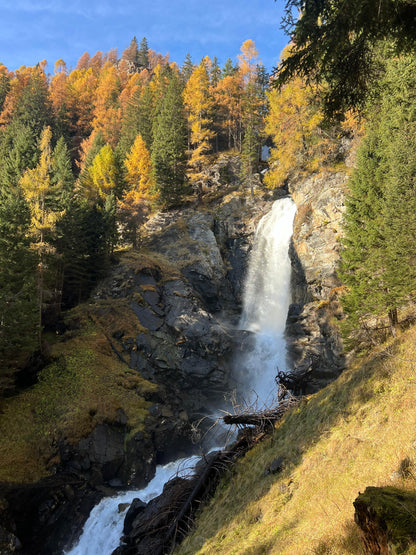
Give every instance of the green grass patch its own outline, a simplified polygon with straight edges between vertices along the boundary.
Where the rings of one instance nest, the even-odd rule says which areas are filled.
[[[322,554],[349,555],[363,553],[357,527],[354,523],[353,500],[368,486],[392,485],[408,491],[416,491],[416,410],[416,328],[411,328],[389,343],[373,351],[370,357],[354,360],[350,366],[336,381],[320,392],[306,399],[280,422],[270,438],[250,451],[223,480],[215,496],[198,517],[195,530],[175,552],[182,555],[207,554]],[[276,475],[264,475],[264,469],[279,455],[286,461],[283,471]],[[410,471],[399,473],[404,459]]]
[[[143,429],[149,403],[144,398],[145,392],[154,391],[156,387],[117,359],[108,340],[108,335],[117,320],[114,315],[112,321],[102,306],[95,309],[99,314],[94,321],[90,316],[93,308],[84,306],[72,312],[69,318],[76,322],[79,329],[67,332],[52,348],[52,362],[40,372],[37,384],[13,398],[3,399],[0,409],[0,482],[32,482],[49,474],[53,466],[59,462],[57,443],[64,439],[73,444],[89,434],[97,424],[114,421],[118,409],[123,409],[127,416],[129,433]],[[133,325],[126,315],[126,330]],[[106,326],[100,326],[100,318],[106,321]]]

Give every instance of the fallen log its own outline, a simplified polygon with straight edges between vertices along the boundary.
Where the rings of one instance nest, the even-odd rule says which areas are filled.
[[[267,409],[262,411],[252,412],[245,412],[238,414],[230,414],[223,417],[223,420],[225,424],[256,426],[262,428],[270,426],[275,422],[281,419],[287,411],[298,404],[301,398],[292,397],[284,400],[276,407],[272,409]]]

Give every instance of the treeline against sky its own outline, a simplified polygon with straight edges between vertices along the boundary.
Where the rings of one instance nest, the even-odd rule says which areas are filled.
[[[207,168],[216,152],[232,149],[240,153],[244,161],[242,179],[248,181],[257,168],[267,106],[266,93],[268,78],[252,40],[245,41],[235,66],[229,58],[223,68],[207,57],[194,65],[188,55],[181,67],[150,49],[145,38],[139,45],[135,37],[119,59],[116,51],[82,55],[74,71],[68,71],[63,60],[56,61],[53,76],[46,73],[46,62],[12,71],[0,65],[0,353],[12,364],[18,349],[31,350],[42,345],[41,329],[55,321],[62,307],[69,307],[86,298],[97,280],[104,275],[114,248],[120,243],[137,246],[139,228],[149,213],[156,208],[178,206],[187,195],[200,195],[207,184]]]

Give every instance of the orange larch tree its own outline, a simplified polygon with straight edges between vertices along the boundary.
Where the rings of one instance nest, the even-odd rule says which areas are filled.
[[[115,148],[120,135],[121,125],[121,112],[118,99],[121,89],[116,69],[110,62],[106,62],[102,70],[99,75],[97,86],[94,92],[94,105],[92,126],[95,131],[102,131],[105,141]]]
[[[128,188],[122,198],[118,203],[118,217],[123,226],[123,237],[132,242],[133,248],[137,248],[138,238],[138,229],[144,222],[151,209],[151,205],[156,202],[158,196],[156,190],[152,167],[151,156],[141,135],[138,134],[134,143],[124,162],[126,169],[125,179],[128,184]]]
[[[184,103],[187,115],[190,135],[189,142],[190,147],[189,152],[188,168],[187,175],[192,186],[200,193],[207,179],[205,170],[208,164],[207,153],[212,149],[211,142],[215,134],[212,129],[213,122],[212,117],[213,100],[210,91],[210,81],[207,67],[210,61],[209,58],[204,58],[199,65],[194,70],[186,84],[183,95],[184,99]]]

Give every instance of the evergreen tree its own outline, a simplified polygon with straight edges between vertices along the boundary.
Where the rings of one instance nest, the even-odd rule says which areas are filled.
[[[63,270],[63,285],[62,300],[64,308],[68,308],[86,299],[98,280],[105,276],[109,266],[109,255],[112,248],[109,238],[113,237],[114,231],[113,223],[99,205],[92,204],[85,199],[73,198],[63,216],[57,224],[55,245],[61,257]]]
[[[0,186],[0,364],[3,369],[13,366],[22,353],[30,353],[36,348],[38,333],[37,302],[35,282],[36,259],[31,251],[28,231],[30,222],[30,213],[27,204],[23,198],[18,187]]]
[[[41,68],[37,66],[32,72],[28,82],[18,99],[16,108],[14,114],[13,119],[21,124],[30,128],[36,137],[39,137],[44,127],[52,125],[52,107],[49,99],[48,84],[45,74]]]
[[[392,41],[397,51],[414,51],[416,44],[415,22],[416,14],[416,4],[411,0],[351,0],[347,3],[342,0],[325,0],[305,2],[305,0],[287,0],[285,8],[284,28],[296,46],[278,68],[276,85],[280,86],[296,76],[323,79],[329,84],[324,100],[327,113],[332,114],[362,105],[365,101],[368,90],[378,77],[377,61],[374,56],[374,46],[379,42]]]
[[[389,317],[390,325],[395,326],[398,321],[398,309],[416,290],[416,250],[414,246],[416,197],[415,183],[416,161],[415,151],[416,143],[416,118],[414,110],[414,101],[416,97],[415,61],[412,56],[391,59],[387,64],[387,71],[382,84],[382,98],[372,109],[369,128],[358,154],[357,167],[350,183],[351,194],[348,200],[345,221],[345,235],[340,276],[349,289],[341,301],[348,316],[345,328],[348,333],[366,326],[370,316]]]
[[[149,50],[148,43],[146,37],[143,37],[141,41],[139,51],[138,49],[138,54],[137,58],[138,68],[142,70],[144,69],[148,69],[149,67]]]
[[[362,319],[383,311],[384,307],[381,298],[385,291],[382,261],[385,242],[383,221],[384,187],[382,169],[385,165],[380,145],[378,125],[373,124],[362,144],[357,160],[357,167],[349,183],[350,193],[346,203],[347,207],[344,225],[345,237],[343,241],[343,247],[340,277],[350,290],[342,299],[344,310],[350,316],[346,328],[348,332],[359,326]]]
[[[56,196],[56,210],[64,210],[70,199],[73,193],[74,182],[74,178],[72,170],[72,166],[68,148],[63,137],[60,137],[53,151],[51,162],[51,185],[59,192]]]
[[[8,125],[1,138],[0,147],[0,183],[2,187],[16,187],[24,171],[28,168],[33,168],[37,163],[39,155],[36,139],[34,133],[31,128],[15,120]]]
[[[221,70],[218,64],[218,60],[216,56],[215,56],[213,60],[209,71],[210,81],[211,86],[214,87],[217,85],[221,77]]]
[[[181,70],[181,73],[184,83],[186,83],[193,72],[195,68],[195,67],[192,61],[191,56],[189,53],[187,53],[184,60]]]
[[[226,62],[223,69],[222,70],[222,78],[235,76],[238,72],[238,67],[233,65],[231,58],[227,58]]]
[[[186,191],[185,178],[187,133],[182,94],[182,89],[177,75],[173,72],[159,112],[154,122],[153,133],[154,137],[152,157],[156,187],[160,194],[160,201],[168,206],[179,202]]]
[[[146,147],[150,150],[152,146],[153,137],[152,126],[152,122],[154,110],[153,93],[150,85],[147,85],[142,88],[138,88],[126,108],[122,123],[122,129],[121,136],[117,150],[123,159],[125,155],[130,149],[139,133],[146,143]]]
[[[6,68],[0,64],[0,112],[2,111],[5,99],[10,89],[10,79],[8,75],[7,76]],[[5,71],[2,71],[3,67]]]

